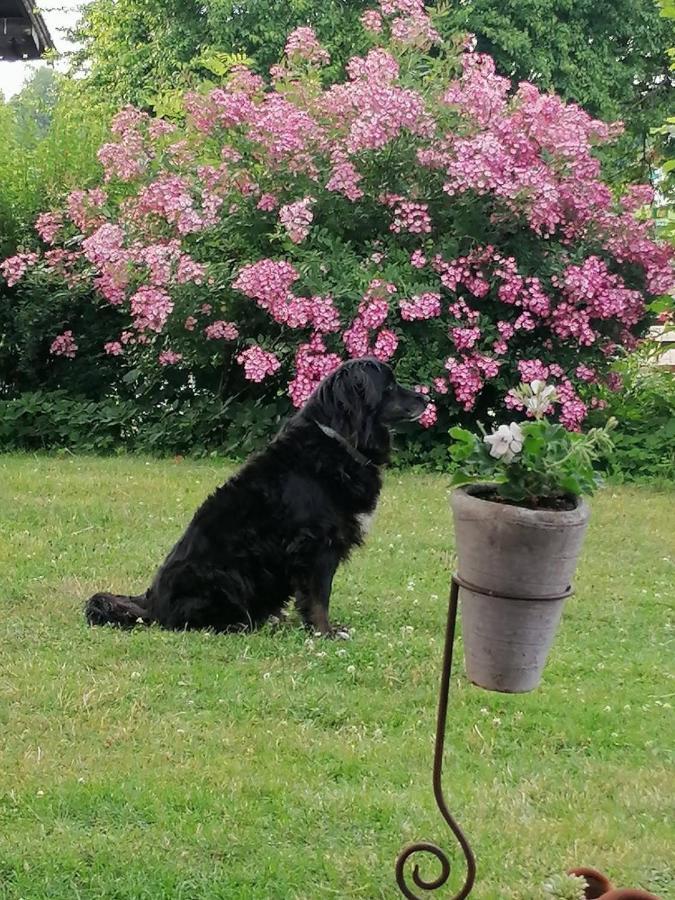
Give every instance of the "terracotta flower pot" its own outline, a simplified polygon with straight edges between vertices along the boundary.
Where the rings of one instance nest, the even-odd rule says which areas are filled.
[[[581,867],[569,870],[567,874],[583,877],[587,883],[585,894],[586,900],[660,900],[657,896],[639,889],[615,889],[606,877],[596,870],[588,867]]]
[[[480,495],[491,490],[488,484],[455,490],[451,496],[460,579],[472,588],[462,587],[460,591],[466,672],[472,682],[487,689],[504,692],[527,692],[537,687],[562,614],[564,597],[572,582],[589,517],[589,506],[581,499],[577,499],[575,508],[569,511],[537,510],[482,499]]]

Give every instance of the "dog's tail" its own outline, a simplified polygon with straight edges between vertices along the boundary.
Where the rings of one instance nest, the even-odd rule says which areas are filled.
[[[97,593],[88,600],[85,607],[85,614],[88,624],[93,626],[109,624],[124,628],[132,628],[138,625],[149,625],[152,621],[149,610],[147,593],[135,597],[105,593]]]

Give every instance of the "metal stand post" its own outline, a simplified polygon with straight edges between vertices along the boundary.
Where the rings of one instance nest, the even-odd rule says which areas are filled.
[[[465,900],[471,892],[475,881],[476,865],[473,851],[464,833],[450,812],[443,793],[442,782],[443,759],[448,702],[460,583],[457,577],[453,575],[451,585],[442,672],[441,677],[433,770],[433,788],[437,806],[460,846],[466,862],[466,876],[462,889],[453,896],[451,900]],[[418,863],[413,863],[412,880],[417,887],[425,891],[433,891],[445,885],[451,873],[451,863],[446,853],[435,844],[427,842],[419,842],[408,845],[399,855],[396,862],[396,880],[402,894],[410,900],[422,900],[406,883],[405,864],[411,856],[418,852],[428,853],[436,857],[441,866],[441,872],[435,880],[427,881],[421,877]]]

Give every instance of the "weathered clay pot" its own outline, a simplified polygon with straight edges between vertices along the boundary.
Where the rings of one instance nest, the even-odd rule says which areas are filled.
[[[655,895],[638,889],[614,888],[609,880],[602,874],[593,868],[581,867],[569,870],[567,874],[581,876],[586,880],[587,886],[585,893],[586,900],[660,900]]]
[[[460,579],[472,587],[460,589],[466,671],[471,682],[487,689],[504,692],[527,692],[537,687],[561,617],[565,595],[571,585],[589,517],[589,506],[580,498],[571,511],[535,510],[481,499],[480,494],[490,489],[488,485],[457,489],[451,496]]]

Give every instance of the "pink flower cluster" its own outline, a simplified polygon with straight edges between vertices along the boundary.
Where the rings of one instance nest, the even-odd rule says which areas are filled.
[[[17,254],[4,260],[0,265],[0,271],[6,280],[9,287],[13,286],[21,280],[28,268],[36,264],[39,258],[37,253],[30,252]]]
[[[53,244],[63,225],[63,218],[60,212],[44,212],[39,215],[35,224],[36,231],[43,241],[48,244]]]
[[[230,89],[217,88],[205,95],[193,93],[186,94],[184,102],[185,108],[190,120],[198,131],[209,134],[217,128],[227,129],[235,127],[246,122],[252,117],[254,109],[253,103],[245,91],[237,90],[237,85],[230,85]]]
[[[257,204],[257,209],[267,212],[271,212],[277,208],[279,204],[278,200],[274,194],[268,193],[264,193],[260,198]]]
[[[439,33],[434,27],[428,15],[421,11],[416,11],[415,13],[398,17],[391,24],[391,34],[394,41],[403,45],[423,49],[443,42]]]
[[[137,131],[131,130],[124,135],[123,141],[113,141],[102,146],[97,155],[99,161],[103,167],[106,181],[117,179],[121,181],[132,181],[142,175],[146,170],[150,161],[143,138]]]
[[[79,230],[86,235],[106,222],[106,217],[102,210],[108,199],[107,193],[98,187],[87,191],[81,190],[72,191],[67,198],[66,207],[68,217]]]
[[[327,352],[322,336],[316,333],[309,342],[301,344],[295,356],[295,375],[289,384],[289,394],[295,407],[301,407],[311,395],[322,379],[333,372],[344,361],[337,354]]]
[[[162,331],[174,305],[168,293],[163,289],[148,285],[140,286],[130,299],[131,312],[134,318],[134,325],[139,332],[150,330],[158,333]]]
[[[428,403],[419,420],[420,425],[426,429],[430,428],[437,422],[437,405],[432,401]]]
[[[55,338],[52,343],[49,351],[52,355],[63,356],[69,358],[74,358],[76,354],[78,346],[74,339],[72,330],[67,330]]]
[[[392,331],[385,329],[376,336],[374,348],[370,346],[370,332],[380,329],[389,315],[389,304],[387,298],[397,292],[394,284],[385,282],[380,279],[373,279],[359,306],[358,313],[343,335],[343,342],[350,356],[354,358],[370,355],[375,355],[383,361],[389,360],[398,346],[398,339]]]
[[[360,18],[360,22],[365,30],[377,34],[381,33],[383,29],[383,23],[382,16],[375,10],[366,10]]]
[[[411,300],[404,300],[400,302],[399,306],[402,319],[406,321],[423,320],[437,317],[441,315],[441,297],[439,293],[431,292],[425,292],[419,295],[413,296]]]
[[[428,210],[427,204],[401,200],[394,204],[394,218],[389,229],[395,233],[408,232],[414,234],[427,234],[432,232],[432,222]]]
[[[285,303],[291,293],[292,286],[299,277],[298,273],[291,263],[284,261],[277,261],[270,259],[263,259],[255,263],[244,266],[239,272],[233,283],[233,287],[248,297],[256,300],[261,307],[271,312],[278,303]]]
[[[325,186],[327,190],[341,193],[350,200],[354,202],[363,197],[364,193],[358,184],[362,177],[351,162],[339,162],[332,170],[330,178]]]
[[[207,339],[212,340],[223,340],[232,341],[237,339],[239,335],[238,327],[233,323],[222,320],[217,320],[205,327],[204,332]],[[186,321],[185,326],[188,330],[192,330],[196,324],[196,320],[191,317]],[[191,327],[188,329],[188,321],[190,321]]]
[[[466,52],[463,59],[463,75],[445,92],[444,101],[458,110],[472,126],[465,135],[448,135],[445,165],[448,177],[444,188],[451,196],[468,191],[493,195],[501,200],[510,213],[520,216],[524,213],[532,230],[547,235],[558,229],[569,238],[580,232],[599,214],[608,214],[612,201],[611,192],[598,179],[600,165],[590,150],[595,143],[609,140],[619,132],[619,126],[608,126],[593,119],[574,104],[566,104],[554,95],[540,93],[534,85],[523,82],[511,101],[509,80],[497,75],[491,57]]]
[[[285,55],[291,59],[301,59],[311,63],[322,65],[330,63],[330,55],[319,42],[314,31],[311,27],[302,26],[297,28],[289,35],[285,48]]]
[[[549,375],[549,368],[537,358],[532,360],[520,360],[517,365],[518,371],[523,382],[528,383],[537,380],[546,381]]]
[[[182,354],[169,349],[160,352],[158,358],[159,366],[167,366],[174,365],[181,361],[183,358]]]
[[[293,203],[282,206],[279,212],[279,220],[285,229],[291,241],[295,243],[300,243],[306,238],[310,231],[310,227],[313,219],[313,214],[310,207],[315,201],[312,197],[307,197]]]
[[[452,387],[456,399],[466,411],[471,410],[475,404],[477,397],[484,385],[486,379],[494,378],[498,374],[500,363],[492,358],[477,354],[460,360],[450,357],[445,364],[445,368],[448,372],[448,381]]]
[[[237,356],[237,362],[243,366],[245,378],[250,381],[258,383],[279,370],[281,366],[279,359],[273,353],[263,350],[259,345],[253,345]]]

